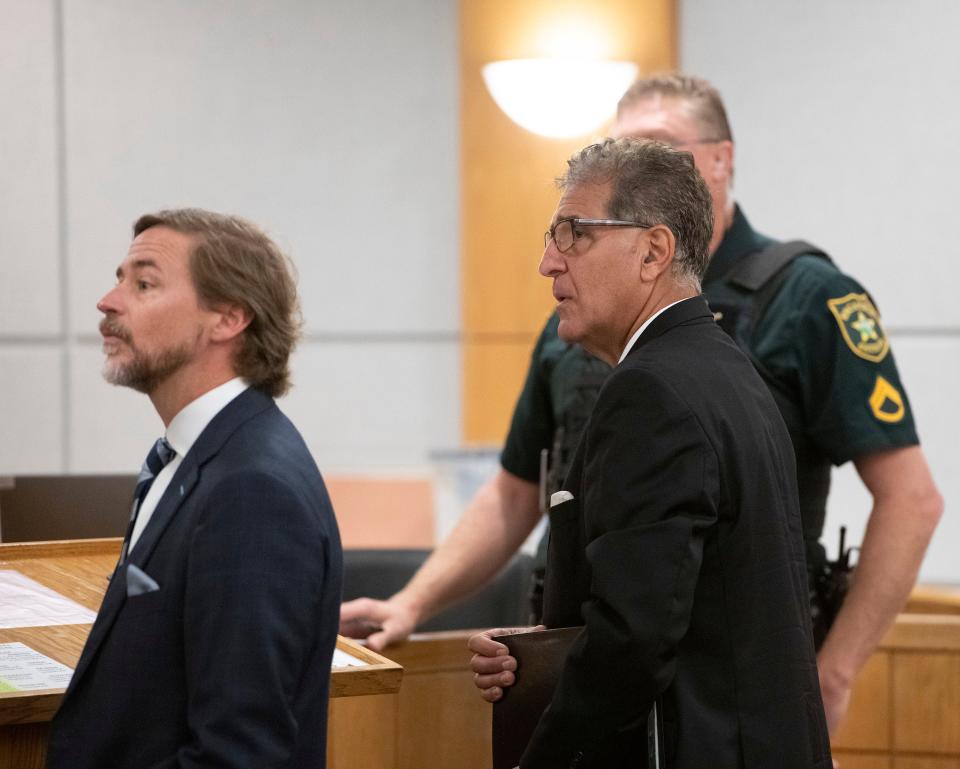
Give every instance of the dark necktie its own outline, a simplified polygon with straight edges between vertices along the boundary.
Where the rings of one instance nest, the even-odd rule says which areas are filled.
[[[165,466],[176,456],[176,452],[165,438],[160,438],[155,443],[148,454],[142,466],[134,492],[130,519],[122,547],[120,559],[121,563],[125,561],[128,553],[130,541],[141,505],[156,477]]]

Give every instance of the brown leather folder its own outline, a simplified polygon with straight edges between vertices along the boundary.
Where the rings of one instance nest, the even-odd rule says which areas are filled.
[[[517,766],[539,720],[550,701],[570,646],[581,631],[581,626],[498,636],[493,639],[506,645],[517,662],[517,668],[514,686],[504,687],[504,696],[494,705],[492,727],[493,769],[513,769]]]

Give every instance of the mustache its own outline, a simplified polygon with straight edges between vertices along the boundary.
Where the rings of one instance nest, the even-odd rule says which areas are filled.
[[[118,338],[125,342],[131,342],[131,333],[118,323],[114,318],[107,316],[102,319],[99,324],[99,330],[102,336],[110,335]]]

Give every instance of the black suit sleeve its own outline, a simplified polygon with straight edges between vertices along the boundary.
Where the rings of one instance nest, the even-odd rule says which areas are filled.
[[[582,608],[585,627],[568,657],[552,701],[540,723],[520,764],[523,769],[544,769],[567,765],[578,752],[590,753],[625,728],[644,724],[651,705],[673,678],[677,645],[687,629],[702,556],[704,534],[717,521],[718,465],[714,451],[698,421],[678,394],[654,372],[635,368],[617,370],[600,395],[585,438],[581,499],[586,559],[590,574],[589,596]]]
[[[189,741],[172,758],[157,765],[165,767],[224,767],[287,766],[300,726],[294,716],[293,700],[318,635],[316,620],[325,580],[326,561],[323,537],[314,514],[290,485],[263,473],[231,476],[209,492],[202,522],[195,530],[189,548],[183,622],[188,708]]]

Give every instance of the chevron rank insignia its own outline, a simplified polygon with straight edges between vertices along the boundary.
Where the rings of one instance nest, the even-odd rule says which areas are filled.
[[[878,375],[873,391],[868,400],[872,412],[876,419],[888,423],[897,423],[903,419],[905,411],[905,406],[902,394],[889,382],[883,377]]]
[[[881,326],[879,313],[867,295],[863,293],[851,293],[844,296],[828,300],[827,305],[837,322],[845,342],[854,354],[866,360],[878,363],[884,359],[889,350],[889,344]]]

